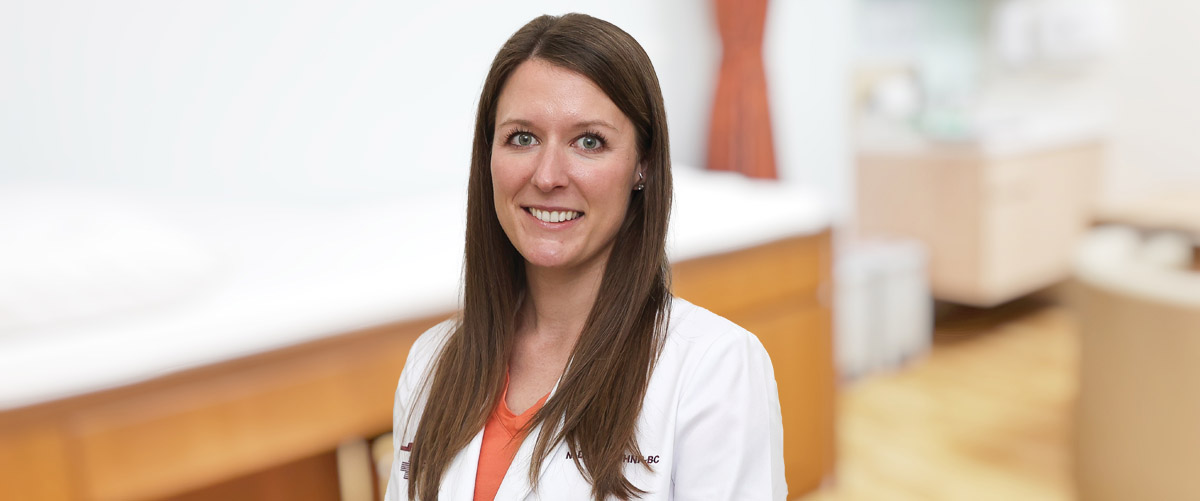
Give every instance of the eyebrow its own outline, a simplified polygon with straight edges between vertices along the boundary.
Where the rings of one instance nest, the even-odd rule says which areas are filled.
[[[614,131],[620,131],[620,129],[608,122],[603,120],[592,120],[575,123],[573,128],[581,128],[598,126],[605,127]],[[510,119],[498,124],[498,127],[502,127],[514,124],[530,128],[535,127],[531,121],[523,119]]]

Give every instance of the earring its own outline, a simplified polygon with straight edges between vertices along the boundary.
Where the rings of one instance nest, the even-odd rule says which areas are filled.
[[[637,191],[642,191],[645,187],[644,178],[644,174],[640,171],[638,171],[639,181],[639,183],[635,186],[634,190]]]

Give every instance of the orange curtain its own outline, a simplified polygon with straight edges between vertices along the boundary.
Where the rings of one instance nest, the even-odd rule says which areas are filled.
[[[708,146],[708,168],[714,170],[738,171],[748,176],[760,178],[777,178],[762,50],[767,4],[767,0],[715,0],[717,22],[723,45],[723,53],[714,103]]]

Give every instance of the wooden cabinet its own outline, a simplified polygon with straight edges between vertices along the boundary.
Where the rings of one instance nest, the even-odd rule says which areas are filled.
[[[1015,155],[993,156],[971,147],[943,147],[903,153],[863,153],[858,156],[856,233],[862,236],[902,236],[921,240],[930,252],[931,288],[938,299],[979,306],[992,306],[1059,281],[1067,276],[1070,256],[1092,218],[1092,207],[1102,150],[1100,143],[1087,144]]]

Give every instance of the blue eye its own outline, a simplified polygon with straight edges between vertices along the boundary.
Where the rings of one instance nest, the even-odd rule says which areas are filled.
[[[526,147],[537,144],[537,140],[531,133],[523,131],[514,131],[509,137],[507,143],[515,146]]]
[[[576,145],[582,149],[589,152],[594,152],[601,151],[604,147],[605,141],[597,134],[593,133],[589,133],[577,139]]]

